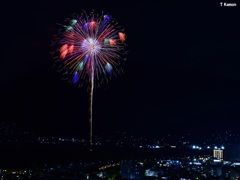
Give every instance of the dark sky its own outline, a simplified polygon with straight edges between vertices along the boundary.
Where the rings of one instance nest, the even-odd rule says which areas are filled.
[[[89,10],[94,9],[99,12],[103,11],[110,14],[125,28],[129,49],[127,61],[124,67],[124,74],[95,90],[93,106],[93,134],[110,135],[118,130],[124,130],[143,135],[157,135],[169,132],[192,132],[201,133],[206,131],[225,130],[238,130],[240,123],[240,15],[240,3],[235,7],[221,7],[219,1],[204,3],[197,2],[187,3],[163,1],[155,2],[151,0],[129,4],[129,1],[91,0],[85,1],[77,0],[59,1],[54,0],[28,3],[20,2],[7,2],[1,12],[1,34],[0,73],[1,95],[1,121],[12,121],[27,129],[44,134],[59,134],[85,136],[88,129],[88,91],[84,88],[77,88],[62,80],[59,74],[52,68],[53,62],[50,52],[52,36],[57,33],[59,27],[57,23],[61,22],[73,13],[80,14],[82,10]]]

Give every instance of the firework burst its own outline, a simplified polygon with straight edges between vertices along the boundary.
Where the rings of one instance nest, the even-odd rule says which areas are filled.
[[[66,21],[66,25],[61,25],[61,28],[55,44],[57,50],[55,58],[55,62],[59,69],[72,84],[79,86],[91,83],[93,77],[94,85],[100,85],[104,80],[108,80],[111,76],[119,74],[122,71],[121,66],[124,62],[126,57],[126,36],[123,29],[119,25],[110,15],[106,14],[99,15],[92,12],[89,15],[85,12],[78,16],[76,14],[75,18],[68,18]]]
[[[67,19],[65,25],[61,25],[62,27],[53,46],[57,48],[55,59],[56,64],[60,71],[65,75],[69,82],[75,85],[80,86],[85,83],[88,85],[90,92],[89,106],[90,116],[89,120],[90,124],[90,144],[92,144],[92,114],[93,92],[95,85],[100,85],[105,80],[107,81],[112,76],[121,73],[121,66],[126,57],[126,36],[123,28],[121,28],[117,22],[108,14],[103,14],[99,15],[92,12],[88,14],[84,11],[80,16],[76,16],[72,18]]]

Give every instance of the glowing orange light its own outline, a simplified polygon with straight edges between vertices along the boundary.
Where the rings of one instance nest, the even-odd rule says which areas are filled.
[[[60,52],[67,50],[68,46],[69,45],[65,44],[60,48]]]
[[[109,42],[110,46],[116,45],[116,41],[113,39],[109,39]]]
[[[121,32],[119,32],[119,37],[122,43],[125,41],[125,34]]]
[[[62,52],[61,51],[60,58],[63,59],[66,57],[68,51],[66,50]]]
[[[68,53],[72,54],[72,53],[74,49],[74,45],[71,45],[68,49]]]
[[[60,58],[64,59],[66,56],[68,52],[68,46],[69,45],[65,44],[60,48]]]

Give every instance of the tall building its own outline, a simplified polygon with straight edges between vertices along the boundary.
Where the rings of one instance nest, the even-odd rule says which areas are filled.
[[[213,152],[213,157],[218,159],[223,160],[223,150],[218,149],[214,149]]]

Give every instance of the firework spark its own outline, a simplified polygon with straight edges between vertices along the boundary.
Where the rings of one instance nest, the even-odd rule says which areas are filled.
[[[67,75],[68,80],[73,84],[79,86],[85,83],[89,85],[90,94],[89,105],[89,109],[90,115],[89,119],[90,127],[90,144],[92,144],[92,115],[93,93],[94,85],[100,85],[103,80],[108,80],[111,76],[119,73],[121,69],[121,66],[125,59],[126,51],[126,36],[123,29],[118,24],[110,15],[106,14],[99,15],[92,12],[88,14],[84,11],[81,15],[76,17],[67,19],[67,24],[63,25],[56,42],[57,50],[56,63],[63,74]]]

